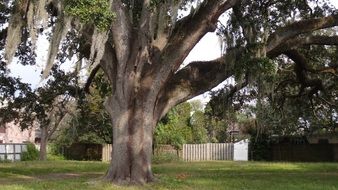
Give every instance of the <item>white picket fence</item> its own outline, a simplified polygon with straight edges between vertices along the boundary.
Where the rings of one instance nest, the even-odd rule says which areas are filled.
[[[21,160],[21,153],[25,151],[27,151],[27,146],[26,144],[22,144],[11,143],[7,144],[0,144],[0,160],[4,160],[19,161]]]
[[[220,160],[225,160],[244,161],[248,161],[248,144],[249,144],[248,140],[243,140],[236,143],[218,143],[196,144],[185,144],[183,145],[182,156],[183,160],[188,161],[197,161]]]

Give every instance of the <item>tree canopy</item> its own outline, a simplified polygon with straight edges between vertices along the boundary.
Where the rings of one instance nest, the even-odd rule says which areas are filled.
[[[47,62],[43,77],[47,77],[55,62],[62,62],[75,55],[80,59],[85,59],[90,73],[86,87],[88,87],[100,67],[104,71],[111,87],[111,92],[105,103],[105,107],[110,116],[113,128],[113,146],[112,161],[105,178],[115,182],[128,182],[145,183],[153,180],[151,168],[151,151],[154,129],[162,117],[174,106],[211,89],[226,79],[235,78],[235,84],[228,87],[227,94],[232,94],[247,86],[252,88],[252,93],[256,94],[258,105],[263,106],[270,100],[286,104],[290,97],[302,97],[313,107],[325,105],[335,113],[337,78],[336,47],[338,40],[334,27],[338,25],[338,17],[337,10],[331,6],[327,0],[304,0],[300,1],[262,0],[253,1],[247,0],[206,0],[202,1],[186,0],[142,0],[138,1],[120,0],[96,0],[92,1],[60,0],[18,0],[1,2],[1,28],[1,43],[6,42],[4,53],[4,61],[10,62],[15,55],[24,63],[33,65],[35,58],[36,40],[41,33],[50,37],[50,45]],[[214,60],[192,62],[182,68],[183,62],[189,53],[206,33],[216,31],[224,39],[222,56]],[[224,24],[218,20],[222,14],[227,15],[227,20]]]

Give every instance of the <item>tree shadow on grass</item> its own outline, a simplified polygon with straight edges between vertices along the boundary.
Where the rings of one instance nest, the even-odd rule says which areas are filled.
[[[104,173],[100,172],[91,172],[71,173],[52,173],[40,175],[28,175],[16,174],[13,172],[9,172],[7,177],[5,178],[0,178],[0,185],[11,184],[19,184],[36,182],[51,181],[59,181],[75,179],[80,179],[78,178],[87,179],[95,179],[100,180]]]

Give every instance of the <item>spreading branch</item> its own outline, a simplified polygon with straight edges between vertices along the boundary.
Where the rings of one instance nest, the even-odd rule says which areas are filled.
[[[160,66],[161,68],[158,77],[158,81],[166,82],[171,75],[176,72],[179,67],[192,49],[206,33],[214,31],[216,28],[217,21],[221,14],[233,7],[239,0],[220,0],[218,1],[204,1],[196,12],[192,13],[185,18],[177,22],[175,26],[166,46],[162,52],[162,58],[163,62]]]
[[[229,57],[235,51],[229,51],[220,58],[207,62],[194,62],[190,64],[185,68],[177,72],[170,81],[170,88],[165,89],[165,99],[171,95],[179,92],[180,95],[175,99],[168,100],[168,107],[186,100],[211,89],[232,75],[228,75],[229,71],[224,69],[224,67],[234,64],[238,59],[233,59],[229,64]],[[267,56],[272,59],[285,52],[285,48],[290,48],[286,50],[298,47],[302,45],[308,45],[312,44],[321,45],[337,45],[337,36],[307,36],[307,38],[300,43],[297,44],[290,41],[294,38],[302,39],[303,37],[298,35],[306,33],[310,33],[317,30],[338,25],[338,16],[334,15],[330,16],[318,19],[311,19],[294,23],[287,26],[283,27],[270,35],[267,45]],[[323,89],[322,83],[318,83],[318,81],[312,81],[306,80],[304,81],[305,86],[313,86],[313,92]],[[240,50],[237,50],[237,56],[244,53],[244,47]],[[208,81],[202,79],[210,79],[209,75],[214,77],[204,84],[203,81]],[[198,77],[193,78],[190,76],[194,76],[194,73],[198,73]],[[284,45],[290,42],[290,45]],[[204,67],[200,65],[208,65]],[[233,70],[229,72],[233,74]],[[227,68],[234,68],[231,66]],[[317,83],[315,85],[311,83]]]
[[[326,28],[333,27],[338,25],[338,14],[333,14],[333,15],[321,18],[310,19],[306,20],[299,21],[286,26],[279,29],[275,32],[269,36],[267,44],[267,51],[270,52],[275,51],[279,52],[274,48],[280,47],[280,45],[284,43],[283,42],[301,34],[309,33],[318,30]]]
[[[158,113],[166,113],[172,106],[185,101],[206,91],[210,90],[215,87],[221,82],[234,75],[234,67],[236,60],[238,60],[240,55],[244,52],[244,48],[238,48],[230,51],[222,57],[211,61],[193,62],[177,72],[168,83],[167,87],[161,91],[161,97],[158,101],[162,102],[166,102],[165,107],[159,108]]]
[[[277,46],[277,47],[270,51],[269,52],[268,56],[271,57],[275,57],[288,50],[307,45],[338,45],[338,36],[325,36],[315,35],[309,34],[311,35],[305,35],[297,36],[288,40],[281,44]]]
[[[325,90],[323,84],[323,82],[319,79],[310,79],[307,75],[308,70],[312,70],[308,64],[308,62],[304,55],[303,55],[299,52],[296,50],[290,50],[283,53],[296,63],[294,71],[296,73],[297,79],[301,86],[299,93],[300,96],[304,92],[305,88],[310,87],[311,89],[308,94],[310,98],[319,91],[320,91],[324,92]]]

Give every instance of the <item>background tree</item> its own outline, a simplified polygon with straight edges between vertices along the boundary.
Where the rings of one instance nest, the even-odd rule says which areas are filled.
[[[192,111],[191,105],[187,101],[175,107],[170,111],[162,119],[159,123],[154,133],[154,142],[155,146],[159,144],[169,144],[173,146],[178,150],[181,149],[183,144],[187,143],[191,143],[193,140],[192,131],[190,125],[190,121],[191,117],[190,115]]]
[[[190,143],[207,143],[209,140],[207,134],[206,123],[207,125],[207,119],[203,111],[198,110],[194,112],[191,117],[190,122],[192,133],[193,141]]]
[[[48,1],[44,0],[34,1],[24,1],[15,1],[8,28],[5,58],[10,61],[21,42],[17,36],[22,36],[21,41],[30,41],[23,34],[36,35],[36,26],[40,21],[40,15],[46,15],[45,6],[50,16],[48,20],[53,32],[47,64],[46,74],[51,67],[63,38],[70,28],[74,30],[79,43],[75,45],[66,44],[83,58],[89,58],[94,69],[98,65],[103,69],[112,88],[111,94],[104,104],[111,118],[113,129],[113,146],[112,161],[105,178],[111,181],[143,183],[152,181],[151,160],[152,140],[155,126],[166,113],[174,106],[208,90],[230,77],[236,76],[236,86],[239,88],[255,81],[260,81],[259,73],[273,71],[273,60],[284,54],[299,65],[297,71],[304,72],[303,61],[296,52],[304,46],[319,45],[337,45],[337,36],[317,35],[315,31],[336,26],[338,18],[337,13],[329,7],[325,0],[291,1],[270,1],[265,0],[253,1],[236,0],[204,1],[183,0],[179,1],[157,1],[153,0],[131,1],[120,0],[108,1],[103,0],[85,1]],[[205,34],[216,30],[218,26],[218,18],[224,13],[229,13],[230,20],[218,33],[223,33],[226,41],[224,54],[220,58],[210,61],[192,62],[183,68],[179,69],[187,55]],[[323,85],[308,78],[299,77],[300,88],[320,93]],[[187,16],[179,15],[179,10],[187,8],[192,2],[196,5]],[[34,36],[31,43],[34,48]]]
[[[5,124],[14,120],[17,119],[20,114],[20,108],[18,108],[14,102],[16,98],[24,98],[27,93],[31,91],[31,89],[29,85],[21,82],[20,78],[12,77],[9,74],[10,72],[4,60],[3,54],[0,54],[0,121],[1,125]],[[10,10],[6,5],[5,2],[1,2],[0,5],[0,52],[4,52],[5,42],[6,42],[7,30],[2,26],[8,22]]]
[[[46,160],[47,150],[47,144],[49,139],[60,126],[76,112],[76,102],[74,101],[74,97],[78,97],[80,92],[76,86],[76,79],[73,74],[67,74],[59,69],[59,68],[56,64],[52,69],[51,77],[44,86],[36,89],[34,91],[30,89],[20,92],[22,95],[16,97],[2,109],[18,112],[16,116],[11,116],[10,118],[18,123],[23,130],[35,126],[39,126],[41,132],[40,145],[40,151],[39,160]]]
[[[168,144],[174,146],[177,150],[181,149],[183,144],[188,143],[192,144],[195,143],[204,143],[208,142],[208,138],[207,134],[206,125],[207,121],[203,111],[201,102],[197,101],[190,102],[185,102],[176,106],[167,113],[161,120],[155,130],[154,141],[155,147],[160,144]]]
[[[81,111],[78,117],[77,117],[79,121],[78,126],[83,133],[82,137],[80,138],[80,142],[89,141],[90,139],[84,140],[86,139],[85,134],[89,132],[93,132],[94,136],[96,136],[100,143],[112,143],[112,130],[111,121],[109,115],[106,111],[104,107],[104,102],[107,95],[111,93],[111,88],[103,72],[102,71],[96,75],[92,83],[91,82],[90,92],[80,104],[80,109]]]
[[[78,112],[74,113],[71,119],[62,130],[58,135],[54,142],[59,147],[68,146],[74,143],[81,143],[112,144],[112,131],[111,122],[108,114],[104,108],[103,103],[107,94],[111,91],[110,86],[104,75],[101,70],[95,77],[90,85],[87,90],[90,90],[90,93],[83,96],[78,100],[78,104],[77,106]]]
[[[0,64],[0,102],[1,100],[0,109],[0,124],[3,125],[10,122],[15,121],[17,122],[21,112],[20,108],[22,108],[17,105],[18,100],[24,99],[27,93],[31,92],[31,89],[29,85],[21,82],[19,78],[12,77],[8,75],[9,71],[9,70],[6,69],[6,65],[3,61]]]

